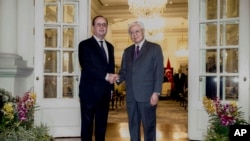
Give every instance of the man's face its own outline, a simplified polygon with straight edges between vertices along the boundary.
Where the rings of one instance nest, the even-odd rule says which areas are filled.
[[[140,43],[144,38],[144,31],[139,25],[135,25],[131,27],[130,26],[129,32],[131,40],[136,44]]]
[[[95,20],[94,24],[95,23],[93,27],[94,35],[101,39],[103,39],[105,36],[107,32],[108,25],[106,21],[103,17],[99,17],[96,19]]]

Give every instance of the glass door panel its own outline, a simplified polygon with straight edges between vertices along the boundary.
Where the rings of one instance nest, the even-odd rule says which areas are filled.
[[[220,0],[221,5],[220,8],[221,6],[220,13],[220,18],[232,18],[239,17],[239,0]]]
[[[58,20],[58,5],[54,3],[52,3],[45,6],[45,11],[44,18],[45,22],[56,23]],[[52,0],[51,2],[53,2]]]
[[[77,21],[74,19],[78,19],[74,16],[76,16],[75,11],[76,9],[77,11],[77,5],[73,4],[64,4],[63,7],[63,22],[66,23],[74,23]]]
[[[63,54],[63,73],[73,73],[74,71],[74,62],[78,60],[76,60],[74,59],[74,55],[75,56],[73,51],[64,51]]]
[[[47,98],[56,98],[57,96],[57,77],[55,76],[44,76],[44,89],[45,87],[44,92],[44,96],[42,97]]]
[[[44,38],[44,98],[77,98],[77,79],[78,75],[76,71],[78,67],[77,65],[78,61],[77,57],[78,41],[78,9],[79,4],[78,0],[45,0],[44,3]]]
[[[237,20],[235,21],[231,21],[221,22],[220,25],[220,46],[231,46],[238,45],[239,43],[239,21]]]
[[[238,100],[238,84],[239,68],[238,64],[239,60],[238,58],[239,48],[239,1],[219,0],[202,0],[201,4],[200,29],[200,85],[201,97],[206,96],[209,98],[213,98],[218,97],[223,100]]]
[[[45,33],[44,38],[45,36],[45,48],[56,48],[58,44],[57,42],[58,40],[58,29],[56,28],[46,28],[44,32]]]
[[[217,23],[215,22],[211,22],[207,23],[204,23],[200,25],[201,34],[202,42],[202,47],[212,47],[217,45]]]
[[[57,62],[58,58],[57,55],[57,51],[45,51],[44,56],[44,73],[57,73],[58,71],[58,60]]]
[[[65,26],[63,29],[63,48],[74,48],[77,44],[75,40],[75,39],[77,32],[78,29],[76,28],[69,27]]]
[[[238,98],[238,77],[236,76],[223,76],[225,77],[221,77],[220,80],[222,80],[220,85],[222,86],[220,91],[221,95],[224,95],[225,96],[225,100],[237,100]]]
[[[216,73],[217,71],[216,60],[217,54],[217,50],[215,49],[201,49],[200,52],[200,56],[203,58],[199,61],[201,61],[200,64],[200,69],[201,73]],[[204,62],[206,63],[201,63]]]
[[[201,12],[200,16],[202,17],[199,17],[203,20],[212,19],[216,19],[217,17],[217,0],[204,0],[201,2],[201,6],[200,10],[201,10],[200,14]]]
[[[234,49],[221,49],[220,52],[221,53],[220,58],[220,72],[223,73],[238,73],[238,48]]]
[[[63,97],[66,98],[72,98],[73,97],[74,89],[74,84],[75,86],[74,82],[75,82],[73,77],[71,76],[64,76],[63,79]]]

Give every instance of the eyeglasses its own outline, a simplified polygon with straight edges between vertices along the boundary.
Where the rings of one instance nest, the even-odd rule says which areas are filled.
[[[107,23],[99,23],[95,24],[96,26],[101,27],[102,26],[103,27],[107,27]]]
[[[135,35],[133,34],[137,35],[143,30],[135,30],[137,31],[129,32],[130,35]]]

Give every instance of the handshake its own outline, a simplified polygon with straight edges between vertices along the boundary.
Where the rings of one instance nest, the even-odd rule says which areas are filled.
[[[119,76],[120,75],[116,74],[109,73],[106,80],[111,84],[116,83],[114,82],[119,82]]]

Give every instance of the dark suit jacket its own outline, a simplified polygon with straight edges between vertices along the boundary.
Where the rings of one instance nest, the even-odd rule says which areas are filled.
[[[109,57],[109,63],[107,63],[107,59],[103,57],[102,51],[98,43],[94,37],[85,40],[79,43],[79,60],[81,68],[81,76],[79,88],[79,97],[82,99],[88,100],[89,102],[98,101],[98,99],[103,98],[110,98],[111,94],[111,90],[114,90],[114,85],[109,83],[105,79],[105,77],[107,73],[114,73],[114,49],[113,45],[106,41],[105,41],[107,45]]]
[[[179,77],[179,73],[176,73],[174,76],[174,81],[175,89],[178,95],[178,93],[183,93],[184,91],[184,86],[186,79],[186,75],[183,73],[181,73],[181,77]]]
[[[146,102],[150,101],[150,97],[151,97],[153,92],[161,92],[162,85],[163,79],[163,72],[164,68],[163,63],[163,56],[161,48],[159,45],[148,41],[145,41],[139,53],[138,58],[134,61],[133,62],[134,56],[135,45],[132,45],[125,49],[123,55],[121,69],[119,72],[120,78],[120,82],[124,81],[125,79],[126,89],[126,101],[135,100],[139,102]]]

